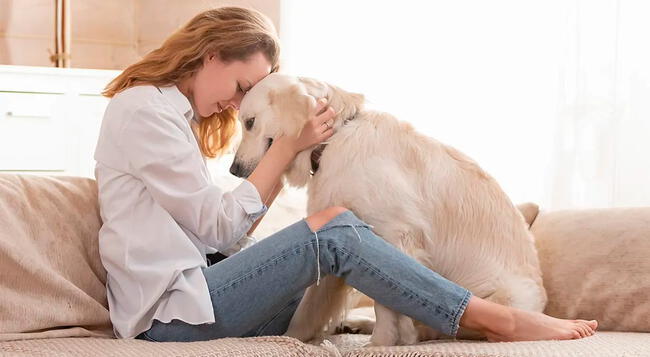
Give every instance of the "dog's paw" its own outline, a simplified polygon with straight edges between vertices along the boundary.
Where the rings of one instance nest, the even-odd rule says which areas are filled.
[[[396,328],[376,328],[373,332],[368,345],[371,346],[394,346],[398,345],[399,337],[398,332]]]
[[[336,333],[370,334],[372,334],[375,327],[375,322],[374,313],[371,308],[365,308],[363,309],[355,309],[350,313],[348,315],[345,320],[341,322],[341,325],[336,328]]]

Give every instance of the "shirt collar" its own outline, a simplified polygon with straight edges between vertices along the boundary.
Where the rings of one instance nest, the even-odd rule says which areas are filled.
[[[159,90],[163,95],[179,112],[183,114],[187,121],[189,122],[192,120],[199,122],[195,117],[191,104],[187,97],[182,93],[180,91],[176,85],[164,87],[158,87]]]

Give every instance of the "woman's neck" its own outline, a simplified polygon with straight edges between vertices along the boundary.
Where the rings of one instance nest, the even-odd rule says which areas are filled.
[[[192,89],[194,80],[194,76],[191,76],[184,79],[181,79],[176,85],[179,90],[188,100],[189,101],[193,111],[196,115],[196,111],[193,98],[193,93]]]
[[[184,79],[181,79],[177,85],[178,88],[180,92],[184,95],[191,101],[192,95],[193,94],[191,89],[193,81],[193,76],[191,76]]]

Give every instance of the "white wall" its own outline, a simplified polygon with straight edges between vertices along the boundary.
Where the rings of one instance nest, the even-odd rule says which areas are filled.
[[[283,67],[286,72],[317,78],[366,95],[373,108],[388,111],[409,122],[425,133],[455,147],[471,156],[499,182],[514,202],[534,201],[546,208],[596,207],[650,205],[650,167],[648,135],[648,75],[650,64],[647,45],[649,2],[641,0],[515,0],[399,1],[355,1],[333,0],[326,2],[286,0],[282,4]]]

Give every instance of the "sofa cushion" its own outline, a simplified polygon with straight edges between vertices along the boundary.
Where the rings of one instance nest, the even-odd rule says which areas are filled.
[[[436,357],[540,357],[559,356],[592,357],[637,356],[650,356],[650,336],[645,333],[598,332],[594,335],[583,339],[563,341],[542,341],[508,342],[495,343],[484,341],[466,341],[446,340],[426,341],[409,346],[361,347],[370,340],[370,335],[357,335],[345,334],[332,336],[328,339],[337,347],[342,357],[423,357],[427,356]]]
[[[97,200],[97,189],[95,181],[89,178],[57,176],[41,176],[21,174],[0,174],[0,275],[0,340],[74,336],[113,336],[108,310],[105,285],[106,273],[99,258],[98,245],[98,233],[100,222]]]
[[[210,341],[190,342],[149,342],[142,340],[126,340],[95,338],[65,338],[0,342],[0,355],[17,354],[23,355],[82,356],[192,356],[196,357],[219,356],[247,357],[262,356],[382,357],[521,357],[573,356],[578,357],[650,356],[650,339],[646,333],[599,332],[595,335],[584,339],[565,341],[549,341],[494,343],[482,341],[458,341],[450,340],[428,341],[410,346],[362,347],[370,340],[370,335],[336,335],[328,337],[328,341],[315,343],[320,346],[304,344],[297,340],[286,336],[277,336],[242,338],[226,338]]]
[[[650,257],[650,208],[609,208],[602,209],[567,210],[539,213],[531,228],[536,240],[544,282],[548,296],[548,303],[545,312],[551,316],[573,319],[597,319],[601,330],[650,332]]]

